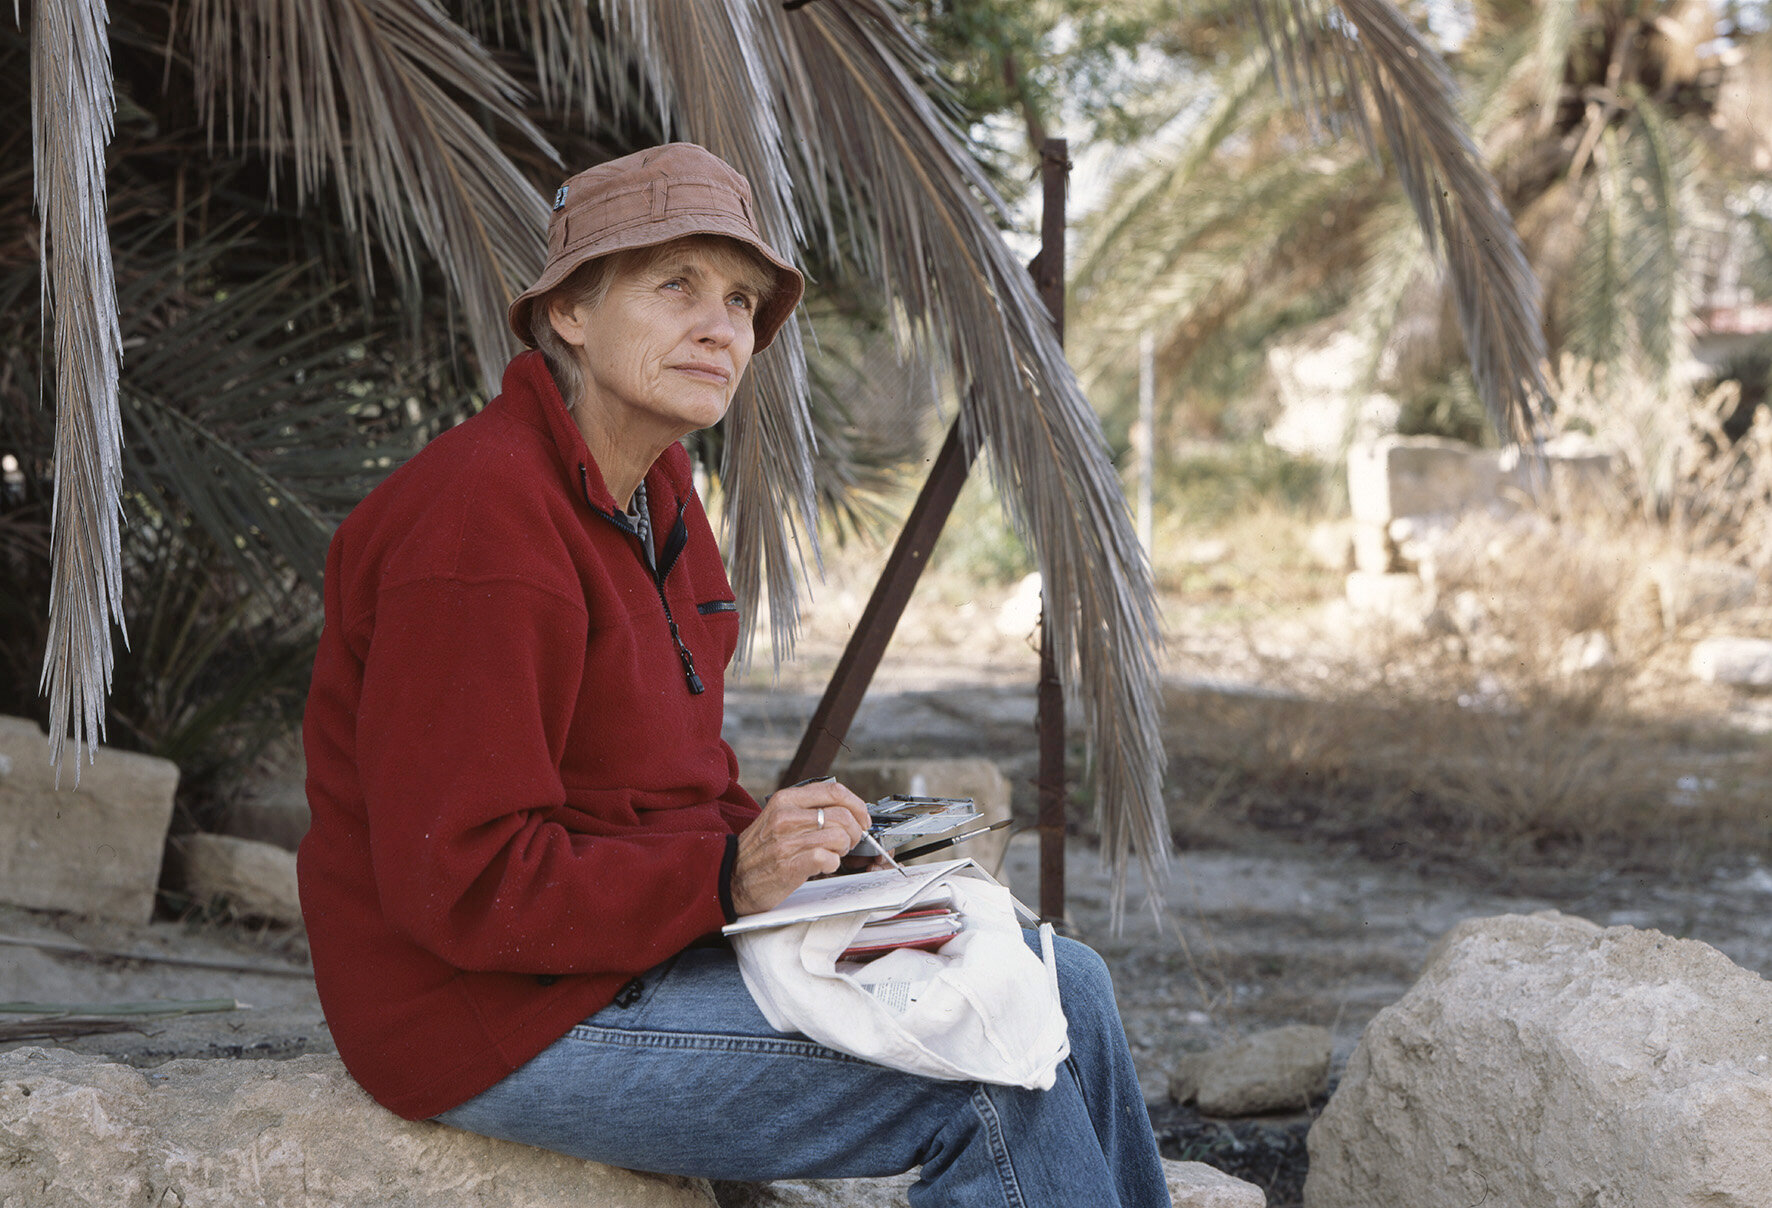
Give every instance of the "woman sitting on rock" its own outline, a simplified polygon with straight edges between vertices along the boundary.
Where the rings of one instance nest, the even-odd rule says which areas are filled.
[[[833,872],[867,828],[865,804],[832,780],[778,791],[760,808],[738,784],[735,757],[721,737],[723,673],[737,642],[736,605],[679,440],[722,419],[753,354],[766,349],[803,294],[802,276],[756,232],[747,181],[701,147],[672,143],[575,175],[558,193],[542,275],[509,309],[512,329],[532,347],[506,367],[501,395],[393,473],[338,529],[325,568],[325,622],[304,725],[312,825],[299,854],[303,905],[321,1002],[342,1060],[361,1086],[393,1111],[627,1168],[735,1180],[888,1175],[921,1165],[918,1205],[1167,1206],[1164,1177],[1103,964],[1087,947],[1059,941],[1059,981],[1073,1049],[1049,1091],[930,1080],[868,1063],[771,1029],[747,993],[721,925],[776,904],[810,876]]]

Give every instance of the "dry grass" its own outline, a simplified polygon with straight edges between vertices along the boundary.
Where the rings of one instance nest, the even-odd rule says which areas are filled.
[[[1693,873],[1720,858],[1772,850],[1772,743],[1730,720],[1731,690],[1697,682],[1686,668],[1692,643],[1713,628],[1772,637],[1772,610],[1748,607],[1667,630],[1656,600],[1650,566],[1682,554],[1664,526],[1573,510],[1554,522],[1541,514],[1467,520],[1445,537],[1429,569],[1440,603],[1423,632],[1349,629],[1304,660],[1294,649],[1264,660],[1262,682],[1282,688],[1275,696],[1174,688],[1167,697],[1172,815],[1179,843],[1212,843],[1241,825],[1352,844],[1369,856],[1461,868],[1486,878],[1546,869],[1631,868],[1676,875]]]
[[[1585,701],[1542,700],[1506,713],[1464,709],[1438,701],[1350,696],[1332,700],[1291,700],[1176,691],[1169,696],[1172,815],[1180,844],[1216,843],[1242,823],[1288,835],[1350,844],[1369,857],[1457,868],[1485,877],[1504,877],[1527,868],[1614,868],[1690,875],[1722,856],[1771,851],[1772,760],[1763,741],[1605,715]]]

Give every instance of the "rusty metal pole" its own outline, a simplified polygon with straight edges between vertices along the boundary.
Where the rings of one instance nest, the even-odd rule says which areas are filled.
[[[1036,719],[1039,753],[1038,790],[1038,832],[1040,836],[1040,876],[1039,913],[1043,920],[1058,924],[1065,920],[1065,846],[1067,823],[1064,698],[1047,620],[1046,593],[1043,586],[1041,620],[1040,666]],[[1067,139],[1046,139],[1042,151],[1043,212],[1042,217],[1042,248],[1034,267],[1035,282],[1050,314],[1061,346],[1064,339],[1066,194],[1069,168]]]
[[[956,418],[828,685],[796,752],[777,782],[783,786],[828,772],[837,754],[947,518],[968,475],[971,459],[960,437],[960,420]]]

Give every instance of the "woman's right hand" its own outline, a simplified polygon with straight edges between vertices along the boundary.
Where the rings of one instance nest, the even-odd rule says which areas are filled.
[[[740,916],[773,908],[810,877],[837,871],[843,858],[866,833],[870,820],[866,805],[858,796],[834,780],[825,779],[781,789],[767,799],[760,815],[738,836],[738,853],[731,881],[732,904]]]

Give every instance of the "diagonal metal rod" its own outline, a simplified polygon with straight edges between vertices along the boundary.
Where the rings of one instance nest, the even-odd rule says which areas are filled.
[[[964,450],[960,434],[960,418],[956,418],[881,574],[876,586],[795,754],[780,777],[781,786],[828,772],[843,741],[968,473],[972,454]]]

